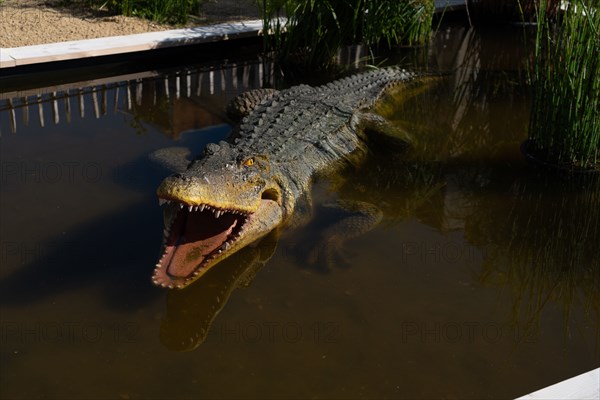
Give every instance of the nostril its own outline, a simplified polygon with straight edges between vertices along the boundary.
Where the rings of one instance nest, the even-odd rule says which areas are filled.
[[[264,191],[263,191],[261,195],[261,199],[272,200],[278,202],[279,200],[279,194],[276,190],[272,189],[268,189]]]

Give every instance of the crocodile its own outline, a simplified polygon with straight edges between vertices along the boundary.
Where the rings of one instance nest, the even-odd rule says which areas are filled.
[[[357,165],[368,152],[368,142],[375,137],[386,137],[402,143],[411,143],[412,139],[409,134],[393,126],[372,110],[377,101],[392,88],[404,86],[417,75],[397,67],[388,67],[360,73],[320,86],[297,85],[285,90],[259,89],[241,94],[232,101],[228,114],[242,117],[228,140],[208,144],[201,156],[190,162],[185,162],[178,172],[164,179],[157,190],[159,202],[166,205],[164,212],[165,223],[163,248],[152,278],[155,285],[180,289],[190,284],[227,257],[281,227],[303,224],[312,209],[311,190],[315,178],[321,174],[333,173],[349,165]],[[371,215],[370,224],[374,226],[381,218],[376,208],[368,205],[345,204],[345,208]],[[345,229],[354,228],[350,220]],[[348,231],[346,239],[353,234]]]

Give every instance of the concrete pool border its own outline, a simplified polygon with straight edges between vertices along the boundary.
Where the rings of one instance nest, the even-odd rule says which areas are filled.
[[[539,400],[552,399],[575,400],[600,399],[600,368],[598,368],[587,372],[544,388],[524,396],[520,397],[515,400]]]
[[[206,26],[129,35],[63,42],[13,48],[0,48],[0,68],[12,68],[29,65],[74,60],[85,58],[118,55],[124,55],[130,53],[189,45],[219,42],[229,40],[258,37],[262,34],[262,20],[252,20],[247,21]]]

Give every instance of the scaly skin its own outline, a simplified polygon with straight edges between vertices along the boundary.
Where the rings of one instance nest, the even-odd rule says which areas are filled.
[[[191,163],[186,171],[166,178],[157,190],[158,198],[169,203],[165,211],[165,243],[163,255],[156,267],[153,278],[155,284],[170,288],[181,288],[188,285],[220,261],[275,229],[291,221],[296,209],[310,206],[310,192],[312,180],[319,172],[331,171],[364,156],[369,133],[389,134],[392,130],[382,118],[367,112],[390,86],[410,80],[413,75],[397,68],[387,68],[363,73],[318,87],[302,85],[278,92],[270,90],[260,90],[241,96],[231,104],[243,104],[241,114],[249,112],[237,129],[230,143],[208,144],[202,158]],[[405,134],[401,139],[406,141],[410,140]]]

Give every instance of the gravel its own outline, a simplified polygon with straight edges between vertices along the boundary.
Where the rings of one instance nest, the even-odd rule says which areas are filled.
[[[60,5],[65,1],[57,0],[0,0],[0,47],[7,48],[50,43],[148,32],[180,28],[182,26],[165,25],[133,17],[117,16],[110,15],[104,11],[94,10],[77,3],[68,7]],[[253,0],[213,0],[205,3],[199,17],[192,17],[190,25],[197,26],[230,21],[259,18],[258,8]]]

